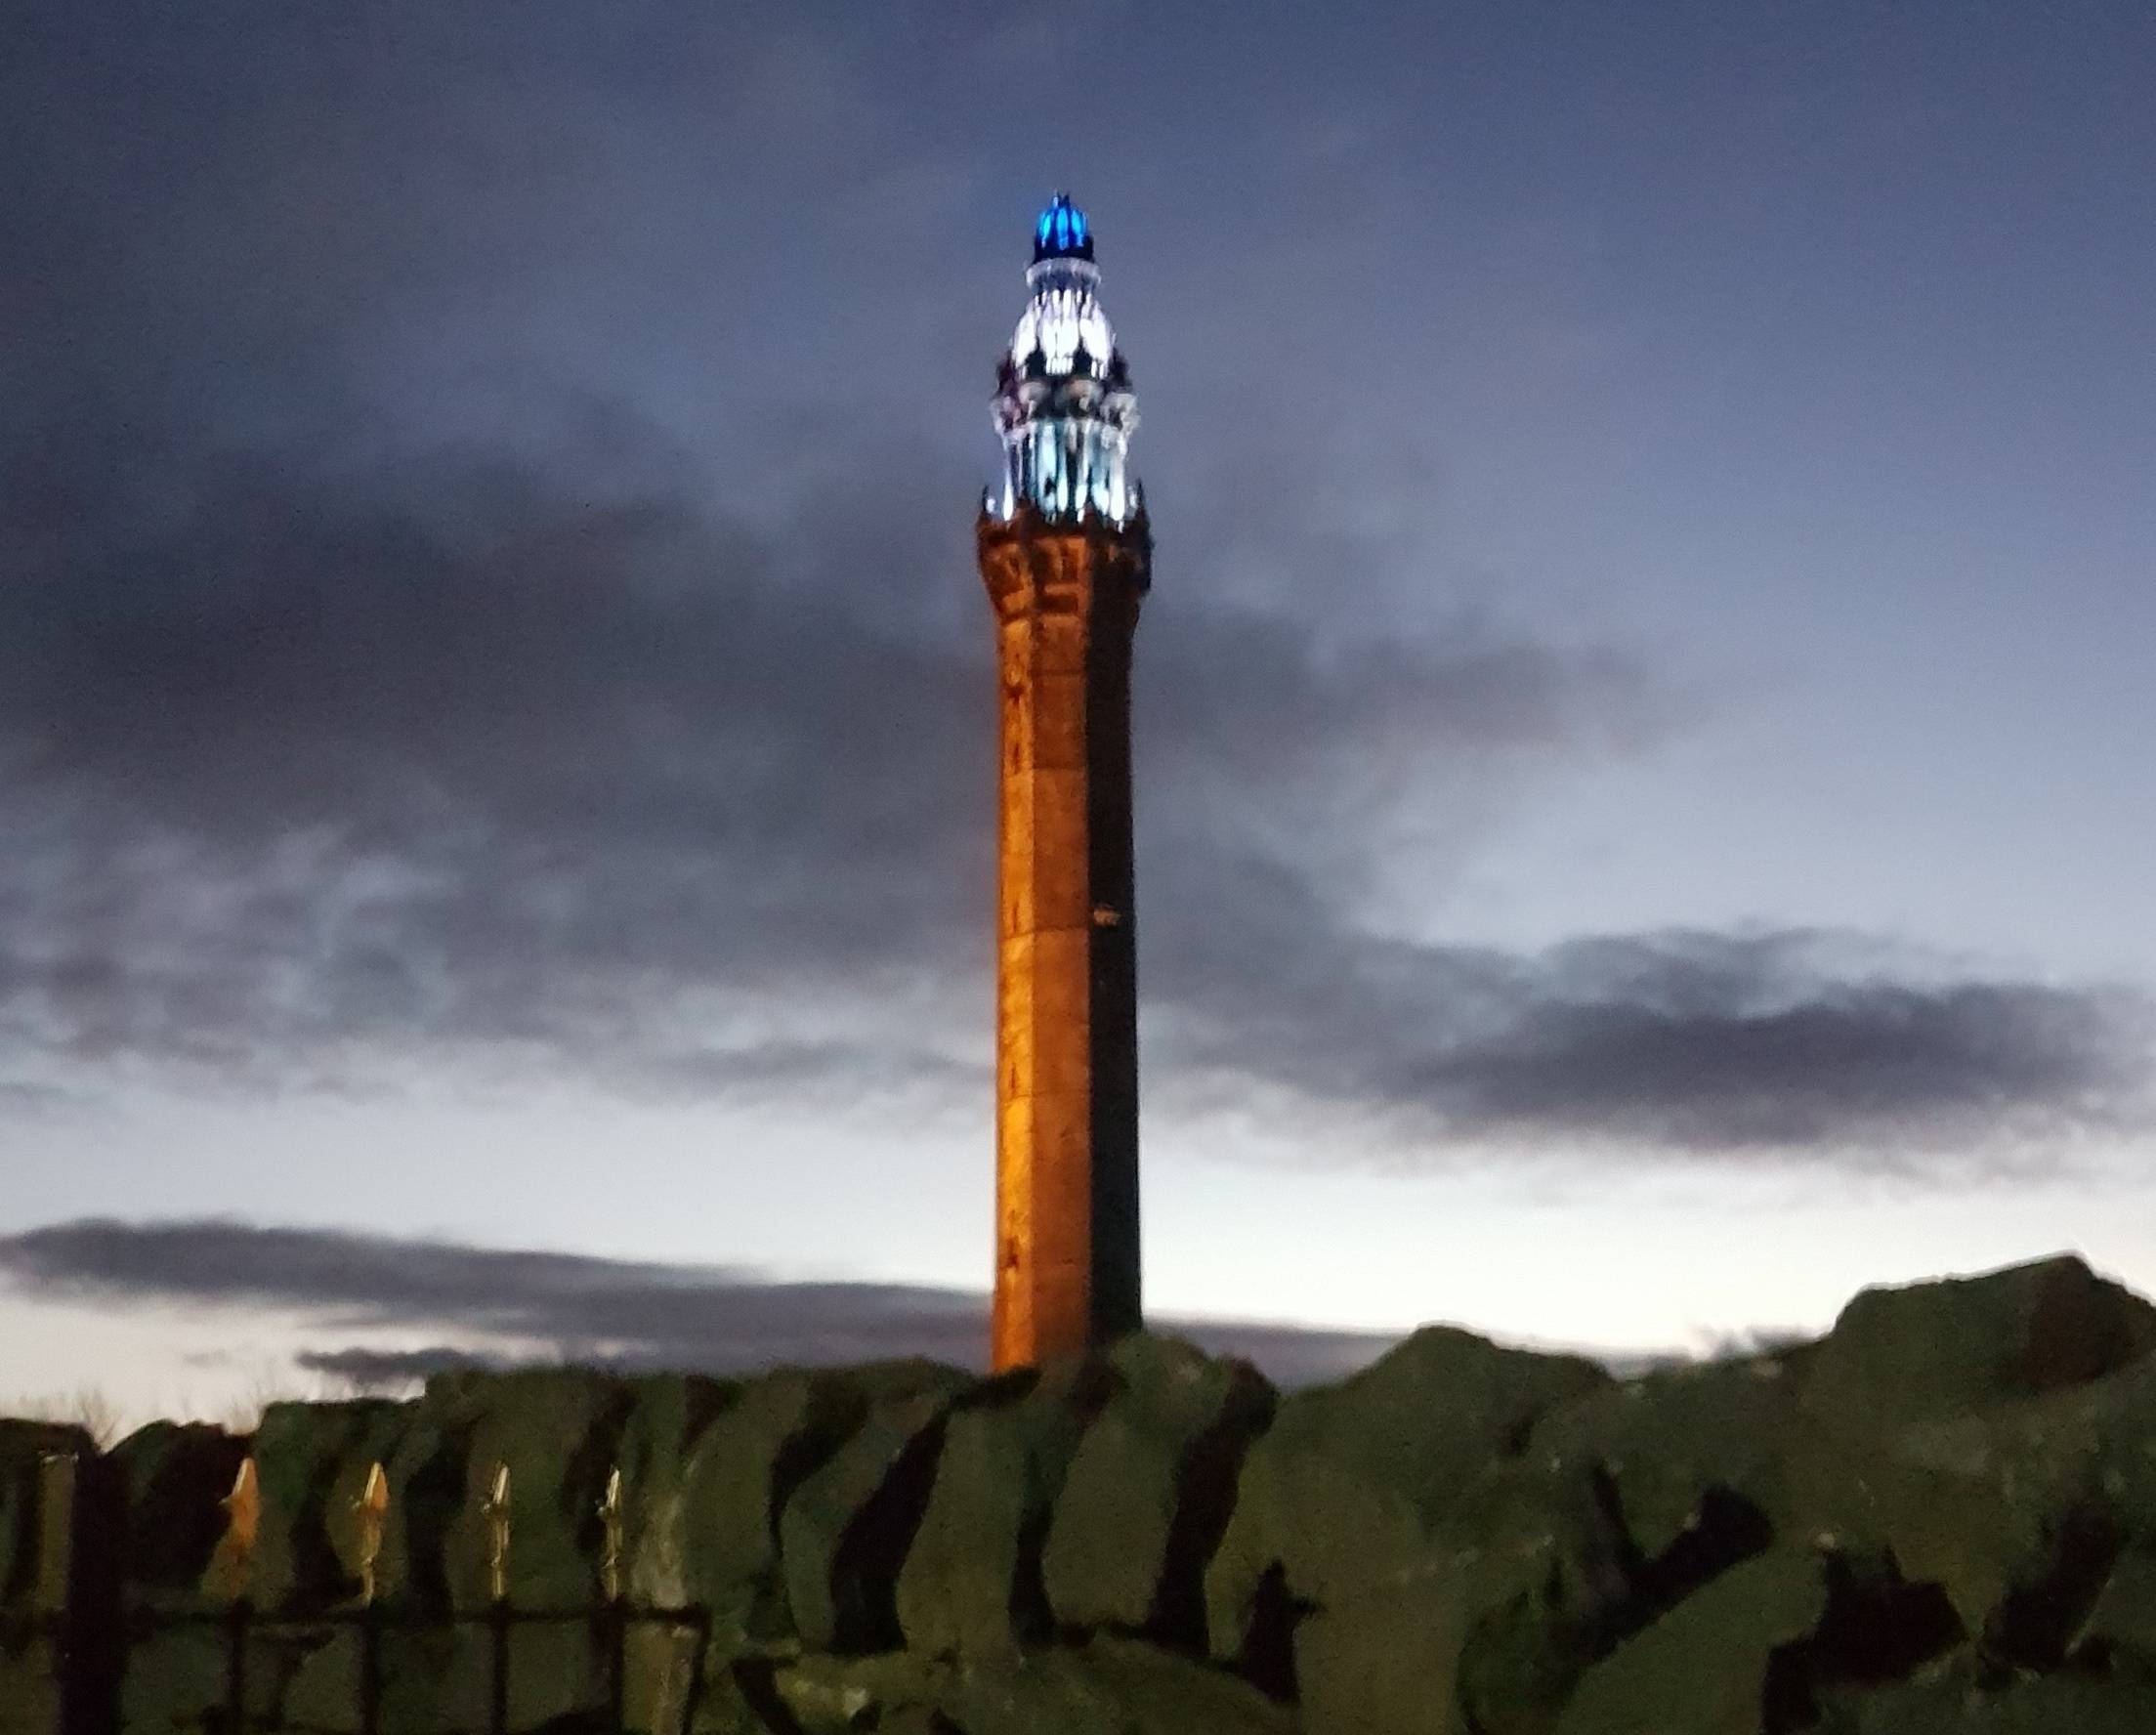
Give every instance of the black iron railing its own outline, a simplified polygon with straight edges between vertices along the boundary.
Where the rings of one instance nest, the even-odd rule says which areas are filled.
[[[487,1707],[484,1721],[469,1727],[444,1725],[438,1735],[515,1735],[510,1716],[514,1630],[530,1628],[583,1627],[597,1635],[603,1673],[603,1703],[559,1706],[549,1715],[576,1714],[604,1735],[629,1735],[629,1635],[641,1628],[693,1635],[686,1678],[662,1735],[685,1729],[703,1696],[713,1615],[702,1605],[668,1607],[618,1599],[576,1608],[519,1607],[506,1601],[464,1612],[376,1604],[309,1612],[260,1611],[244,1600],[215,1607],[180,1610],[133,1608],[115,1613],[118,1635],[97,1630],[90,1611],[49,1611],[0,1616],[0,1645],[23,1668],[25,1647],[45,1644],[60,1714],[52,1735],[105,1735],[116,1725],[121,1677],[138,1647],[163,1633],[212,1629],[226,1637],[223,1706],[200,1708],[218,1735],[270,1735],[280,1724],[251,1714],[249,1668],[262,1641],[281,1635],[299,1638],[346,1629],[357,1631],[354,1688],[355,1718],[345,1735],[383,1735],[385,1635],[401,1631],[442,1633],[480,1629],[487,1633]]]

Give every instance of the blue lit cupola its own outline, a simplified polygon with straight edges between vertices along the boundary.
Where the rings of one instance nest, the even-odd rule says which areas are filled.
[[[1061,191],[1042,210],[1035,227],[1034,259],[1026,274],[1030,299],[998,369],[995,420],[1005,448],[1004,480],[989,491],[985,504],[991,516],[1007,521],[1024,505],[1055,520],[1102,519],[1120,527],[1142,514],[1142,495],[1127,464],[1127,444],[1138,419],[1125,362],[1098,299],[1093,236],[1084,213]]]
[[[1093,243],[1086,218],[1066,193],[1056,192],[1036,222],[1034,258],[1036,263],[1053,258],[1079,258],[1090,261],[1093,257]]]

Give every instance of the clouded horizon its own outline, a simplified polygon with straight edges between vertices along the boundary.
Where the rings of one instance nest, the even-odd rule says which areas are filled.
[[[711,1352],[961,1341],[989,1246],[993,706],[988,617],[969,553],[994,353],[1018,314],[1032,211],[1056,186],[1085,204],[1145,421],[1134,443],[1159,546],[1134,671],[1148,1286],[1163,1314],[1308,1323],[1332,1350],[1438,1318],[1523,1337],[1648,1349],[1746,1328],[1819,1327],[1853,1288],[2071,1248],[2149,1292],[2154,818],[2138,745],[2153,737],[2147,193],[2156,131],[2128,75],[2145,21],[1677,5],[1622,24],[1595,9],[1248,9],[1232,29],[1120,4],[783,9],[638,0],[614,10],[364,7],[327,15],[38,5],[0,84],[14,173],[0,187],[0,1312],[25,1343],[0,1391],[49,1385],[91,1345],[141,1390],[184,1348],[145,1309],[236,1309],[286,1363],[360,1353],[275,1293],[151,1286],[61,1295],[25,1262],[40,1234],[111,1218],[179,1271],[214,1220],[254,1248],[425,1245],[494,1282],[527,1252],[630,1274],[757,1271],[697,1316]],[[495,1291],[502,1343],[576,1342],[565,1305]],[[1024,95],[1096,80],[1097,119],[1038,136]],[[406,1336],[442,1321],[363,1296]]]

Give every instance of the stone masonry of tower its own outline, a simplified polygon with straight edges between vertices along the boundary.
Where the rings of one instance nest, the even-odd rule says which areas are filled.
[[[996,612],[1001,693],[997,1009],[998,1254],[993,1320],[992,1365],[1020,1367],[1139,1329],[1137,1067],[1129,683],[1133,629],[1149,579],[1150,546],[1143,526],[1066,528],[1027,509],[1008,525],[984,518],[979,534],[980,567]]]
[[[1000,689],[996,1096],[997,1181],[992,1363],[997,1371],[1082,1351],[1141,1327],[1135,930],[1129,695],[1134,627],[1150,581],[1151,538],[1143,508],[1120,464],[1133,414],[1121,364],[1091,297],[1090,240],[1080,216],[1060,197],[1040,219],[1034,274],[1036,297],[1003,370],[999,409],[1011,470],[1000,499],[993,491],[977,526],[979,567],[995,613]]]

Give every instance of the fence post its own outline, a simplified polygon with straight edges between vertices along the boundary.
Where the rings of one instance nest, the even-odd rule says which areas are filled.
[[[379,1735],[381,1697],[380,1660],[380,1628],[375,1605],[370,1598],[361,1608],[359,1634],[359,1690],[360,1735]]]
[[[77,1506],[77,1460],[72,1451],[52,1451],[40,1455],[35,1497],[34,1578],[28,1604],[29,1634],[43,1640],[43,1669],[51,1685],[53,1710],[65,1725],[74,1673],[69,1662],[82,1638],[80,1612],[73,1605]]]
[[[609,1720],[614,1735],[627,1735],[626,1711],[626,1612],[621,1600],[617,1596],[605,1604],[601,1614],[601,1629],[607,1653]]]
[[[601,1581],[605,1602],[599,1629],[607,1652],[609,1709],[614,1735],[626,1735],[626,1627],[622,1573],[624,1551],[622,1475],[618,1464],[612,1469],[604,1495],[596,1509],[602,1525]]]
[[[91,1673],[101,1660],[109,1663],[110,1632],[99,1629],[117,1615],[117,1600],[99,1593],[110,1589],[108,1569],[113,1563],[109,1527],[94,1525],[85,1497],[98,1478],[71,1448],[40,1454],[35,1494],[34,1580],[29,1587],[27,1634],[43,1641],[43,1667],[49,1681],[56,1731],[79,1732],[95,1725],[95,1701],[106,1684]]]
[[[489,1604],[488,1621],[492,1636],[488,1724],[490,1735],[508,1735],[508,1691],[510,1620],[507,1602],[497,1601]]]
[[[390,1502],[386,1476],[382,1463],[378,1460],[370,1465],[361,1493],[352,1503],[357,1521],[357,1551],[363,1605],[371,1607],[377,1595],[376,1570],[383,1544]]]
[[[227,1727],[224,1735],[245,1735],[247,1704],[247,1641],[253,1607],[247,1597],[243,1596],[233,1602],[230,1611],[227,1681]]]
[[[78,1460],[71,1450],[43,1453],[40,1459],[37,1502],[38,1533],[35,1556],[37,1572],[32,1608],[40,1615],[62,1621],[69,1612],[74,1561]]]
[[[508,1695],[510,1617],[508,1602],[508,1553],[510,1543],[511,1490],[510,1472],[506,1462],[496,1462],[487,1500],[481,1509],[487,1525],[489,1548],[489,1618],[492,1634],[491,1669],[489,1687],[489,1735],[508,1735]]]
[[[379,1460],[371,1464],[361,1493],[353,1503],[358,1523],[358,1559],[361,1588],[359,1624],[359,1703],[361,1735],[379,1735],[381,1682],[379,1629],[376,1613],[377,1570],[390,1503],[386,1474]]]

